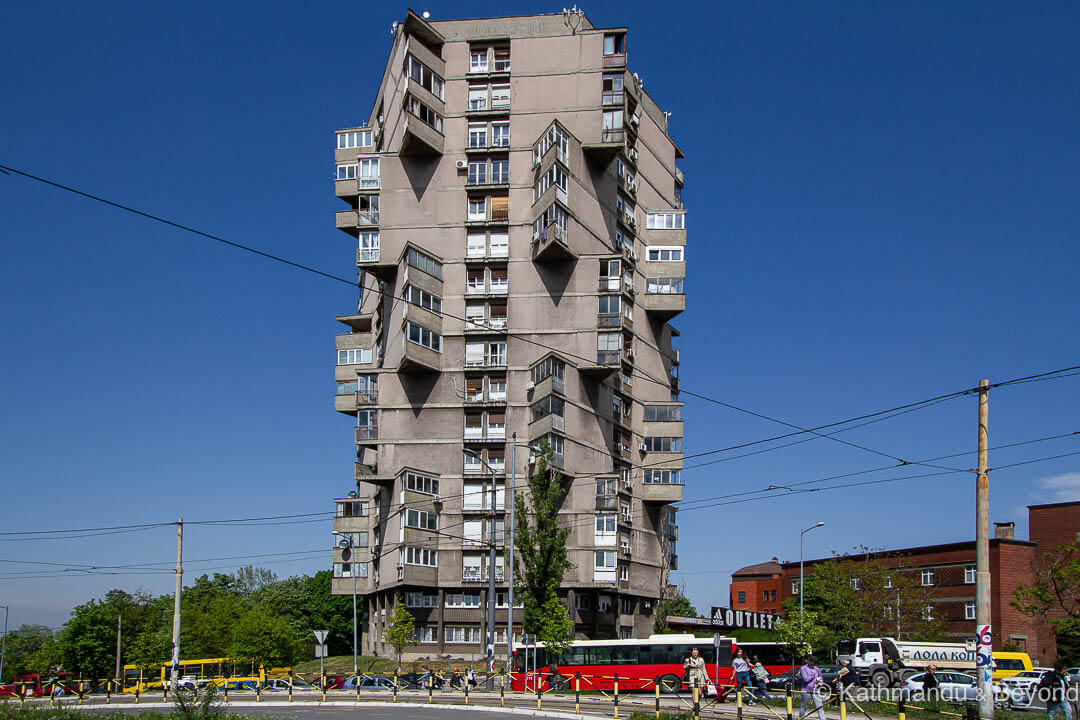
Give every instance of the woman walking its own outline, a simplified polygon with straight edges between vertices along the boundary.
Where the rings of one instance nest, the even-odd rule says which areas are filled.
[[[753,687],[750,677],[750,666],[741,648],[737,651],[732,663],[736,681],[736,693],[740,695],[745,687],[749,700],[749,705],[754,705],[754,695],[751,689]]]
[[[757,697],[765,699],[772,699],[767,690],[767,682],[770,676],[763,664],[756,655],[753,659],[753,665],[751,672],[757,691]]]

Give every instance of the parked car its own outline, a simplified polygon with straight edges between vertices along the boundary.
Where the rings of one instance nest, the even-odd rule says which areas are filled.
[[[938,682],[938,697],[942,700],[952,703],[961,703],[978,701],[978,686],[976,678],[964,673],[952,671],[937,671],[936,674]],[[923,699],[924,683],[927,673],[923,672],[912,675],[901,682],[901,695],[907,700],[912,698]]]
[[[1080,667],[1073,667],[1067,669],[1067,673],[1068,681],[1074,684],[1080,682]]]
[[[1030,671],[1019,673],[996,684],[1000,687],[1008,707],[1018,710],[1046,710],[1046,701],[1037,691],[1040,682],[1045,674],[1053,672],[1050,668],[1036,668]],[[1078,691],[1077,682],[1071,672],[1067,676],[1067,682],[1071,685],[1070,692],[1070,698],[1075,698]],[[1074,699],[1073,703],[1074,717],[1079,709]]]
[[[800,690],[802,683],[800,674],[800,667],[797,666],[782,674],[770,676],[765,686],[771,690],[785,690],[789,687],[793,690]],[[824,682],[831,685],[837,680],[840,666],[832,664],[819,664],[815,666],[821,671]]]
[[[326,690],[331,690],[340,689],[344,683],[344,679],[342,676],[334,674],[325,674]],[[316,677],[312,682],[313,687],[317,689],[321,689],[321,681],[319,677]]]
[[[261,690],[265,691],[275,692],[279,691],[288,692],[290,688],[290,682],[289,678],[266,679]],[[300,678],[293,677],[292,682],[292,688],[294,692],[311,691],[317,689],[314,685]]]
[[[995,682],[1015,675],[1021,672],[1033,670],[1033,665],[1029,655],[1025,652],[996,651],[992,652],[993,663],[993,678]]]
[[[374,690],[392,690],[394,686],[393,680],[385,677],[377,676],[352,676],[345,680],[343,688],[348,691],[354,691],[359,690],[363,691]]]
[[[253,680],[224,680],[221,684],[221,689],[226,689],[230,692],[256,692],[257,686],[257,681]]]

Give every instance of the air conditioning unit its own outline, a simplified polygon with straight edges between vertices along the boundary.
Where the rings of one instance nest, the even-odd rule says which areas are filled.
[[[627,353],[627,357],[632,359],[635,355],[635,351],[633,348],[629,348],[626,352]]]
[[[534,242],[538,242],[540,238],[540,233],[539,231],[535,231],[532,238]]]
[[[436,494],[432,496],[432,501],[435,503],[441,503],[442,501],[441,495]]]
[[[531,391],[535,388],[535,384],[534,382],[530,380],[530,381],[526,383],[525,388],[526,392]]]
[[[630,118],[630,122],[631,124],[636,126],[640,123],[640,119],[639,115],[635,114]]]
[[[468,165],[467,160],[458,160],[456,163],[456,168],[460,170],[467,169]]]
[[[644,442],[639,445],[639,449],[642,453],[647,451],[647,446]]]
[[[628,155],[633,162],[637,162],[638,158],[638,151],[634,148],[628,148]]]

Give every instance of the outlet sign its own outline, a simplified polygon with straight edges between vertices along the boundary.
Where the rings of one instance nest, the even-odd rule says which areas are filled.
[[[711,622],[713,626],[728,628],[752,628],[768,630],[773,630],[775,621],[778,616],[772,613],[764,612],[737,610],[721,607],[712,607]]]

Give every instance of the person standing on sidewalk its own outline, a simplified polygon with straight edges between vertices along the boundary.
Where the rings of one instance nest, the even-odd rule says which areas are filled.
[[[751,671],[752,678],[757,689],[757,697],[765,699],[771,699],[767,687],[767,682],[769,678],[769,673],[757,656],[753,657],[753,665]]]
[[[683,664],[687,674],[686,680],[692,687],[696,685],[699,688],[704,692],[708,684],[708,678],[704,659],[700,655],[698,648],[692,648],[690,657],[686,658]]]
[[[735,657],[732,659],[732,666],[736,681],[736,693],[742,693],[745,687],[749,700],[749,705],[754,705],[754,695],[751,689],[753,687],[750,677],[750,666],[741,648],[737,650]]]
[[[1069,682],[1065,672],[1065,665],[1063,661],[1058,660],[1054,663],[1052,672],[1045,673],[1040,681],[1037,689],[1038,695],[1046,700],[1047,715],[1049,720],[1054,720],[1059,710],[1066,720],[1073,720],[1073,714],[1071,702],[1068,696]]]
[[[812,698],[819,720],[826,720],[822,703],[817,691],[823,681],[820,669],[816,667],[814,656],[808,654],[805,658],[799,673],[802,684],[800,706],[800,720],[806,717],[808,706]]]

